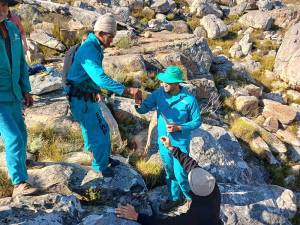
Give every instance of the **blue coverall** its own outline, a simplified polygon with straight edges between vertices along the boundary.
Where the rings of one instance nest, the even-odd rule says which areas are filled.
[[[75,54],[74,61],[68,73],[67,79],[77,88],[86,93],[99,93],[100,88],[106,89],[116,93],[122,95],[125,90],[125,86],[120,83],[115,81],[110,77],[106,75],[102,67],[103,55],[103,46],[95,34],[91,33],[83,44],[79,48]],[[108,125],[102,115],[99,104],[97,102],[85,101],[84,98],[79,99],[75,97],[71,97],[70,106],[73,116],[80,124],[84,141],[84,146],[86,150],[91,150],[93,154],[92,169],[97,172],[101,172],[107,168],[111,149],[110,134]]]
[[[173,157],[171,152],[166,148],[164,146],[160,140],[160,136],[168,136],[173,146],[177,146],[185,153],[189,153],[189,147],[191,136],[191,130],[198,128],[201,122],[200,110],[196,99],[184,88],[180,86],[180,92],[175,95],[171,95],[165,92],[163,88],[160,87],[144,100],[139,108],[137,108],[137,112],[144,114],[155,108],[157,110],[158,132],[158,140],[160,153],[166,173],[166,180],[170,194],[169,199],[173,201],[179,200],[181,196],[181,190],[186,200],[192,200],[189,194],[190,188],[188,183],[187,174],[182,167],[177,159]],[[180,125],[181,127],[181,131],[168,133],[166,129],[166,123]]]
[[[5,20],[2,25],[6,27],[8,34],[6,42],[4,36],[0,35],[0,57],[1,61],[0,66],[0,132],[4,142],[6,154],[6,159],[9,175],[13,184],[16,185],[20,183],[25,182],[28,178],[26,163],[27,132],[22,113],[22,104],[23,94],[31,91],[28,73],[28,66],[25,60],[20,31],[13,23],[8,20]]]

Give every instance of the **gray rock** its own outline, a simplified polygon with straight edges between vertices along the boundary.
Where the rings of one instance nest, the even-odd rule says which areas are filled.
[[[284,224],[289,225],[291,224],[288,219],[292,218],[295,214],[296,210],[296,199],[295,195],[292,191],[273,185],[265,185],[251,186],[241,185],[219,184],[222,195],[222,200],[221,215],[225,224],[251,224],[255,225],[272,224]]]
[[[236,110],[242,114],[243,115],[247,115],[255,113],[255,112],[258,108],[258,99],[254,96],[240,96],[236,98],[235,103]]]
[[[41,53],[37,44],[31,40],[27,38],[27,42],[28,50],[26,54],[26,58],[28,61],[29,62],[37,62],[42,63],[45,59],[43,54]]]
[[[48,33],[43,30],[36,30],[30,34],[30,39],[31,39],[36,42],[47,47],[52,48],[50,49],[55,49],[59,51],[63,51],[66,50],[66,47],[59,41]]]
[[[243,159],[244,155],[244,151],[240,147],[237,142],[232,135],[226,132],[223,128],[206,125],[202,125],[202,127],[192,132],[192,140],[190,146],[190,154],[199,164],[202,168],[206,169],[216,176],[217,180],[220,182],[225,182],[241,184],[247,184],[257,181],[252,180],[252,172],[245,161]],[[230,144],[237,146],[233,148],[229,148]],[[227,146],[224,148],[224,142]]]
[[[280,78],[288,83],[291,87],[295,88],[300,87],[300,73],[298,69],[298,67],[300,60],[299,54],[300,50],[300,39],[299,35],[300,27],[300,23],[297,23],[288,30],[285,35],[282,43],[279,49],[275,60],[274,69],[275,73],[279,75]]]
[[[155,0],[153,4],[151,6],[152,9],[156,11],[154,12],[161,13],[167,13],[171,10],[175,8],[174,7],[176,8],[176,5],[174,1],[172,0]]]
[[[266,30],[270,30],[273,23],[273,19],[272,18],[268,13],[259,11],[251,11],[246,14],[242,16],[239,20],[239,22],[246,26],[249,26],[254,28]]]
[[[284,124],[288,124],[292,122],[296,117],[296,112],[292,107],[280,104],[280,103],[265,99],[263,101],[264,105],[263,114],[265,117],[271,116],[277,119],[282,123]]]
[[[208,16],[204,16],[200,21],[201,25],[204,27],[207,32],[208,38],[220,38],[226,36],[228,33],[228,29],[226,24],[220,19],[214,15],[206,15]]]
[[[162,19],[153,19],[148,22],[148,29],[152,31],[157,31],[155,32],[165,30],[172,31],[173,27],[171,23],[165,19],[161,20]]]
[[[298,137],[294,134],[291,132],[287,130],[283,130],[279,129],[276,133],[276,136],[284,142],[294,146],[296,147],[300,147],[300,141]]]
[[[271,100],[282,104],[286,104],[287,103],[287,99],[284,98],[282,94],[283,93],[277,92],[271,92],[269,93],[265,93],[263,94],[263,98]]]
[[[221,18],[223,15],[222,10],[218,7],[219,6],[212,1],[208,0],[193,0],[190,6],[190,12],[200,18],[210,14],[214,15],[219,18]]]
[[[285,7],[283,8],[271,10],[269,13],[272,17],[274,20],[274,24],[282,28],[288,29],[300,21],[300,11],[295,7]]]
[[[200,27],[196,27],[196,28],[193,33],[194,33],[195,36],[201,38],[202,37],[206,38],[207,37],[207,33],[205,29],[203,27],[199,26]]]
[[[243,15],[246,9],[247,9],[247,4],[248,6],[247,2],[244,1],[239,4],[235,6],[230,8],[230,10],[229,15],[233,15],[233,16],[237,15],[239,16]]]
[[[262,95],[262,88],[258,86],[251,84],[247,85],[243,87],[248,91],[249,95],[256,96],[254,97],[260,98]]]
[[[176,33],[189,33],[189,28],[186,22],[182,20],[177,20],[179,21],[171,21],[172,27],[173,25],[173,29],[172,31]]]
[[[277,119],[273,117],[267,117],[264,123],[263,124],[264,128],[269,131],[272,132],[276,132],[278,130],[279,124]]]
[[[123,218],[119,218],[112,212],[108,212],[110,213],[100,214],[102,215],[93,214],[83,218],[82,223],[77,224],[80,225],[119,225],[136,225],[140,224],[131,220],[121,219]],[[113,209],[109,210],[111,211],[115,210]]]
[[[256,3],[259,9],[259,10],[264,11],[269,11],[273,9],[274,5],[273,0],[260,0]]]
[[[62,73],[52,68],[48,68],[47,71],[48,71],[46,75],[45,72],[41,74],[37,74],[29,77],[32,89],[31,93],[36,95],[40,95],[46,93],[62,89],[63,85],[62,77]]]
[[[289,145],[287,145],[288,151],[288,156],[291,161],[296,162],[300,162],[300,147],[293,146]]]
[[[20,198],[16,198],[5,207],[10,207],[14,209],[8,217],[3,213],[0,214],[0,224],[25,224],[32,225],[39,224],[44,225],[53,224],[57,225],[68,224],[77,224],[83,214],[83,210],[81,207],[79,200],[74,197],[76,196],[66,196],[58,194],[49,194],[37,196],[25,196]]]

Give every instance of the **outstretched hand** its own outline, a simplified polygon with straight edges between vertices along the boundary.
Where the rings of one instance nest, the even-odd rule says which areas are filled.
[[[142,92],[141,90],[137,88],[130,87],[125,89],[125,94],[127,94],[131,96],[135,99],[135,105],[140,106],[142,101]]]
[[[134,207],[132,205],[128,204],[125,206],[119,206],[119,207],[115,209],[115,213],[116,213],[118,217],[122,217],[123,218],[137,221],[138,217],[138,213],[136,212]]]
[[[24,93],[24,105],[27,107],[29,107],[33,105],[33,100],[32,95],[28,93]]]

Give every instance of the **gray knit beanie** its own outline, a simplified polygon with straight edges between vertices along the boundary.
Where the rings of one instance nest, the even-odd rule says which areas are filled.
[[[188,175],[188,179],[190,187],[192,191],[195,195],[202,196],[207,196],[211,194],[215,187],[215,179],[210,173],[203,169],[199,167],[198,167],[191,170]]]
[[[117,28],[117,24],[115,18],[112,14],[108,13],[106,13],[98,18],[94,26],[94,30],[95,32],[100,31],[114,35],[116,35]]]

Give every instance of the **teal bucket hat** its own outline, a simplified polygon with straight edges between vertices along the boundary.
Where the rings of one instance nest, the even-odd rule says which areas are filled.
[[[175,66],[169,66],[162,72],[157,74],[156,78],[160,81],[164,82],[165,83],[180,83],[184,82],[183,77],[183,73],[181,69],[179,67]]]

